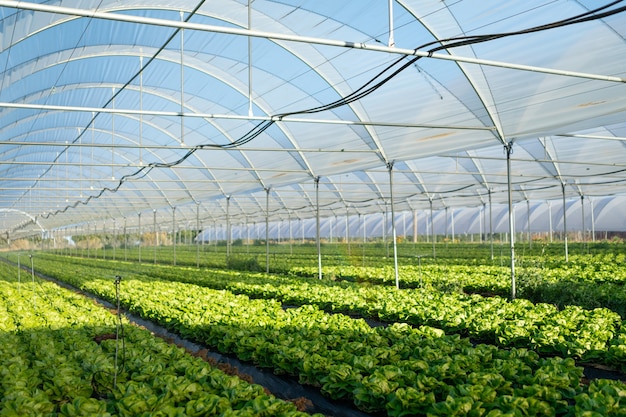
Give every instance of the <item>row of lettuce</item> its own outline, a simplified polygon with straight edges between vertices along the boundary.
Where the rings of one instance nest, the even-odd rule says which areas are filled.
[[[207,270],[74,258],[61,258],[42,254],[37,260],[37,268],[48,274],[60,274],[66,268],[78,275],[87,273],[92,277],[120,274],[148,280],[154,279],[190,283],[210,288],[246,295],[252,298],[274,299],[291,306],[313,305],[327,312],[344,313],[390,323],[399,322],[417,326],[430,326],[444,330],[448,334],[454,334],[502,347],[524,347],[542,354],[572,357],[583,362],[601,363],[626,371],[626,325],[618,314],[605,308],[587,310],[577,306],[568,306],[562,309],[546,303],[535,304],[525,299],[510,301],[501,297],[484,297],[475,294],[449,293],[427,288],[398,290],[388,286],[365,286],[352,283],[317,280],[232,271]]]
[[[265,271],[267,266],[272,272],[285,273],[295,266],[317,266],[318,255],[316,242],[287,241],[271,242],[267,247],[264,241],[259,241],[249,244],[235,240],[228,248],[223,241],[218,244],[205,242],[198,245],[179,243],[174,250],[173,246],[137,246],[136,241],[120,239],[117,245],[109,245],[105,248],[91,249],[76,247],[48,249],[58,254],[105,259],[151,262],[162,264],[176,264],[180,266],[197,266],[219,268],[238,267],[249,270],[257,268],[259,272]],[[489,242],[477,243],[427,242],[413,242],[397,242],[397,260],[400,265],[418,264],[420,262],[430,262],[465,265],[508,265],[510,251],[507,242],[495,242],[492,248]],[[326,266],[367,266],[394,265],[393,247],[392,242],[334,242],[322,241],[320,245],[322,262]],[[534,242],[530,247],[524,244],[517,246],[518,263],[547,258],[564,260],[565,250],[563,242]],[[623,253],[623,242],[569,242],[569,256]]]
[[[605,242],[572,247],[568,258],[564,256],[562,244],[533,245],[533,250],[524,249],[516,256],[516,293],[519,298],[525,298],[537,303],[550,303],[562,308],[568,305],[577,305],[587,309],[605,307],[620,314],[626,320],[626,254],[622,244],[609,244]],[[436,258],[421,244],[421,255],[399,257],[399,280],[402,288],[432,288],[447,292],[464,292],[509,297],[511,293],[510,260],[508,256],[490,257],[488,247],[474,244],[450,244],[450,250],[440,250]],[[379,256],[370,256],[372,248],[368,248],[368,255],[363,261],[357,257],[324,257],[322,275],[328,279],[395,286],[395,272],[391,257],[386,257],[379,247]],[[303,257],[282,268],[276,266],[271,270],[287,275],[318,277],[317,259]],[[238,262],[231,260],[228,265],[230,269],[244,269],[250,262],[241,254],[230,258],[240,258]],[[586,246],[592,248],[581,251]],[[285,255],[286,260],[293,259]]]
[[[550,303],[562,308],[568,305],[577,305],[587,309],[606,307],[618,313],[626,320],[626,254],[620,244],[590,243],[593,253],[580,254],[581,250],[571,250],[567,262],[562,252],[562,245],[533,245],[533,250],[518,256],[516,268],[516,293],[519,298],[525,298],[537,303]],[[510,297],[511,289],[509,259],[501,256],[491,259],[488,246],[472,244],[455,244],[435,258],[426,250],[430,248],[419,243],[414,250],[411,245],[401,244],[405,256],[398,258],[400,283],[401,288],[431,288],[447,292],[461,292]],[[324,253],[322,274],[325,279],[395,286],[395,274],[392,259],[385,256],[384,248],[377,244],[369,244],[363,247],[367,256],[359,257],[360,249],[354,245],[351,256]],[[183,246],[176,249],[177,266],[198,266],[250,272],[265,272],[265,254],[258,252],[265,247],[249,246],[250,253],[235,253],[228,256],[221,252],[214,252],[215,247],[202,246],[199,252],[196,247]],[[283,244],[280,253],[273,253],[269,256],[271,272],[302,277],[318,277],[318,269],[315,248],[308,245],[295,245],[292,252]],[[171,247],[159,247],[154,258],[154,264],[167,265],[173,263]],[[138,260],[137,247],[130,250],[117,250],[117,260]],[[153,264],[152,248],[144,248],[142,261]],[[330,246],[336,252],[346,252],[347,244]],[[65,254],[86,256],[85,251],[73,250]],[[103,253],[93,253],[91,258],[103,259]],[[110,249],[105,257],[111,261],[113,253]],[[426,253],[426,255],[410,255],[410,249],[414,253]]]
[[[562,308],[568,305],[576,305],[589,309],[604,307],[616,312],[626,320],[626,254],[609,252],[595,255],[571,255],[566,262],[563,256],[549,255],[526,257],[518,263],[516,270],[516,292],[519,298],[525,298],[537,303],[550,303]],[[511,274],[509,265],[493,265],[488,262],[480,264],[469,264],[463,259],[425,259],[418,264],[405,264],[399,266],[400,286],[406,288],[432,288],[447,292],[459,292],[497,295],[508,297],[511,292]],[[395,285],[395,272],[392,266],[367,267],[344,265],[336,265],[323,267],[323,275],[332,279],[384,285]],[[315,277],[318,273],[317,266],[294,266],[287,271],[292,275],[306,277]]]
[[[129,267],[120,292],[123,305],[131,312],[158,323],[188,338],[255,364],[297,377],[301,383],[317,386],[331,398],[349,400],[366,412],[384,412],[390,416],[427,415],[474,415],[478,416],[519,415],[549,415],[566,416],[589,415],[618,416],[626,406],[626,385],[620,381],[596,380],[587,385],[581,383],[582,371],[572,358],[544,357],[529,349],[512,347],[504,349],[488,344],[474,344],[458,335],[446,335],[442,330],[424,325],[416,328],[404,323],[372,327],[366,321],[341,314],[329,314],[310,304],[285,309],[283,303],[274,299],[256,298],[195,284],[159,278],[130,271],[131,264],[117,264],[115,268]],[[36,269],[110,301],[116,296],[110,269],[75,263],[68,259],[41,258],[35,262]],[[302,290],[312,294],[315,285]],[[169,267],[169,273],[185,270]],[[283,286],[267,283],[267,288]]]
[[[0,416],[62,416],[66,417],[149,416],[175,417],[217,415],[228,416],[309,416],[297,410],[294,404],[280,400],[266,393],[262,387],[225,374],[202,360],[154,336],[148,331],[118,320],[115,315],[81,295],[25,274],[23,281],[15,268],[0,262],[0,372]]]

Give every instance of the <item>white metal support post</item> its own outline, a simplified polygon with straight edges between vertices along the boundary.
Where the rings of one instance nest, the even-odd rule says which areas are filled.
[[[486,223],[487,225],[486,216],[487,211],[486,208],[486,204],[487,203],[483,202],[481,224],[481,240],[480,238],[481,243],[485,243],[486,241]]]
[[[200,264],[200,234],[201,236],[200,220],[199,216],[200,210],[200,203],[196,201],[196,238],[195,236],[196,244],[196,267],[199,268]]]
[[[530,250],[532,247],[531,227],[530,218],[531,218],[530,203],[528,199],[526,200],[527,206],[527,232],[528,246]]]
[[[321,253],[320,230],[320,224],[319,201],[319,183],[320,177],[318,176],[313,180],[315,181],[316,201],[316,240],[318,263],[318,277],[321,281],[322,277],[322,264]]]
[[[245,218],[246,236],[246,252],[249,253],[250,241],[250,226],[248,217],[247,214]]]
[[[153,209],[153,227],[154,239],[153,243],[154,247],[153,253],[154,253],[154,263],[156,266],[157,260],[157,247],[159,244],[159,237],[157,232],[156,219],[156,209]]]
[[[563,211],[563,226],[564,240],[565,260],[566,264],[568,261],[568,248],[567,225],[566,207],[565,188],[565,183],[561,182],[562,193]]]
[[[507,187],[508,197],[509,219],[510,249],[511,292],[511,299],[516,299],[515,267],[515,229],[513,211],[512,193],[511,176],[511,157],[513,144],[512,140],[505,145],[505,149],[507,158]]]
[[[124,224],[123,228],[124,240],[124,261],[127,261],[127,248],[128,244],[127,231],[127,219],[128,218],[124,217]]]
[[[436,240],[434,232],[433,210],[433,206],[432,197],[429,198],[430,212],[430,220],[431,230],[432,246],[432,250],[433,258],[436,258],[435,240]]]
[[[287,212],[288,216],[288,223],[289,243],[290,255],[293,255],[293,227],[292,223],[291,212],[289,211]]]
[[[266,273],[270,274],[269,273],[270,268],[269,267],[269,198],[270,188],[268,187],[269,188],[265,188],[266,196],[266,209],[265,230],[266,252]]]
[[[172,230],[173,250],[173,264],[175,267],[177,263],[176,254],[176,208],[176,206],[172,207]]]
[[[390,47],[394,47],[395,45],[394,35],[393,14],[393,0],[389,0],[388,3],[389,28],[389,33],[388,46]]]
[[[362,219],[362,238],[363,242],[362,247],[362,265],[364,268],[365,264],[365,252],[366,254],[365,248],[367,239],[366,232],[366,219],[367,219],[365,214],[363,214]],[[360,212],[358,216],[361,216]]]
[[[227,263],[228,263],[231,253],[231,235],[230,212],[230,200],[231,196],[227,194],[226,199],[226,253]]]
[[[112,219],[113,225],[113,234],[112,232],[113,240],[112,248],[113,250],[113,260],[116,260],[116,256],[117,236],[117,228],[116,219],[114,218]]]
[[[589,199],[591,211],[591,226],[592,242],[596,243],[595,242],[595,218],[593,201],[590,197]]]
[[[139,58],[140,62],[139,69],[140,73],[139,74],[139,107],[140,111],[139,120],[139,164],[143,166],[143,104],[143,54]],[[144,53],[143,52],[140,48],[140,53]]]
[[[345,237],[347,246],[348,256],[352,255],[351,254],[350,240],[349,225],[349,208],[347,204],[346,206],[346,219],[345,224],[346,228],[345,233]]]
[[[444,240],[447,248],[448,240],[449,221],[449,217],[448,214],[449,210],[448,206],[445,206],[444,213],[445,211],[445,231],[444,236],[445,236]]]
[[[395,223],[395,212],[393,190],[393,162],[388,162],[387,166],[389,173],[390,200],[391,212],[392,239],[393,248],[394,268],[394,272],[396,288],[399,289],[399,275],[398,270],[397,247],[397,235]]]
[[[248,114],[251,118],[253,115],[253,106],[252,93],[253,89],[252,84],[253,79],[252,68],[252,37],[247,35],[248,59]],[[248,22],[247,26],[248,30],[252,30],[252,6],[251,4],[253,0],[248,0],[247,11],[247,18]]]
[[[549,242],[552,243],[553,241],[553,233],[552,214],[552,205],[550,201],[547,202],[548,206],[548,210],[549,228]]]
[[[488,193],[489,201],[489,223],[490,245],[490,251],[491,259],[493,262],[494,258],[494,252],[493,231],[493,220],[492,191],[490,188]]]
[[[141,221],[141,212],[136,213],[138,214],[138,262],[141,263],[141,252],[142,240]]]
[[[184,103],[185,99],[184,90],[184,35],[185,29],[181,27],[180,32],[180,144],[183,145],[184,143],[185,128],[184,127]],[[180,18],[181,22],[184,22],[184,12],[180,10]]]
[[[103,259],[106,259],[106,220],[103,220],[102,229],[102,243],[103,255]]]
[[[584,196],[585,195],[581,194],[581,214],[582,234],[583,250],[584,252],[584,247],[586,243],[585,219],[584,199]]]
[[[451,241],[454,245],[455,239],[455,225],[454,212],[454,208],[452,208],[451,207],[450,212],[451,220],[450,218],[451,224]]]

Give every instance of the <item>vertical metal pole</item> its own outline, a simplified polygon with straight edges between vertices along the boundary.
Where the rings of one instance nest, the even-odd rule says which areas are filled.
[[[453,207],[450,211],[451,219],[451,231],[452,243],[454,243],[455,239],[455,224],[454,215],[454,211]]]
[[[489,189],[488,198],[489,196],[489,223],[490,245],[490,253],[491,259],[493,262],[494,258],[494,252],[493,231],[493,212],[492,207],[493,209],[492,200],[492,191],[493,190]]]
[[[124,225],[123,229],[124,239],[124,260],[127,261],[127,248],[128,244],[127,231],[127,219],[128,218],[124,217]]]
[[[513,142],[511,141],[505,145],[505,149],[507,156],[507,187],[508,197],[509,219],[510,245],[510,253],[511,261],[510,259],[511,279],[511,300],[516,298],[515,268],[515,253],[514,249],[515,241],[515,229],[513,211],[512,193],[511,176],[511,158]]]
[[[153,209],[153,227],[154,239],[153,246],[154,244],[153,257],[154,257],[153,261],[156,266],[157,260],[157,246],[159,246],[159,237],[157,232],[156,221],[156,209]]]
[[[180,141],[181,145],[184,144],[184,135],[185,133],[184,126],[184,66],[184,28],[180,30],[180,124]],[[181,22],[184,21],[184,12],[180,10],[180,16]]]
[[[139,117],[139,164],[143,166],[142,157],[142,153],[143,145],[142,147],[143,127],[143,55],[139,56],[140,62],[140,76],[139,105],[140,112]],[[139,53],[142,53],[141,49]]]
[[[117,230],[116,219],[112,219],[113,221],[113,244],[112,242],[113,250],[113,260],[116,260],[116,255],[117,235]]]
[[[346,213],[345,228],[346,226],[345,234],[345,238],[347,246],[348,254],[349,257],[351,254],[350,242],[349,223],[349,209],[347,205],[346,206]]]
[[[568,243],[567,230],[567,226],[566,219],[567,221],[566,210],[565,188],[565,184],[563,181],[561,184],[562,191],[563,211],[563,221],[564,239],[565,261],[566,262],[568,262]]]
[[[249,220],[247,216],[246,217],[246,237],[247,253],[249,253],[250,239],[250,229]]]
[[[582,238],[583,246],[582,244],[583,250],[582,248],[584,254],[586,239],[585,224],[585,220],[584,199],[584,195],[581,194],[581,214],[582,234]]]
[[[319,201],[319,184],[320,176],[316,177],[315,178],[316,204],[316,240],[318,263],[318,277],[321,281],[322,277],[322,263],[321,254],[320,231],[320,224]]]
[[[549,242],[552,243],[553,241],[553,228],[552,217],[551,202],[549,201],[546,203],[548,204],[549,224]]]
[[[417,243],[418,229],[418,219],[417,210],[413,210],[413,242],[414,244]]]
[[[595,218],[593,201],[590,197],[589,202],[590,200],[591,214],[591,228],[592,238],[592,242],[595,242]]]
[[[388,46],[391,47],[395,46],[394,34],[393,19],[393,0],[389,0],[388,3],[389,25],[389,35]]]
[[[363,230],[362,232],[363,236],[362,255],[362,265],[364,268],[365,264],[365,256],[366,236],[366,215],[363,215],[362,222],[362,226]],[[361,216],[360,212],[358,216]]]
[[[115,155],[114,149],[115,143],[115,111],[111,115],[111,125],[112,123],[111,130],[111,180],[114,181],[115,179],[114,165],[115,165],[114,155]],[[112,89],[112,109],[115,110],[115,86]]]
[[[530,222],[530,215],[531,217],[530,208],[530,204],[528,198],[527,201],[527,232],[528,246],[530,250],[532,247],[531,229]]]
[[[385,246],[386,252],[386,257],[389,258],[389,245],[387,241],[387,229],[389,222],[389,216],[387,207],[387,203],[385,200],[385,208],[383,213],[382,214],[382,224],[384,225],[383,230],[383,242]]]
[[[433,205],[432,198],[429,198],[430,212],[431,235],[432,241],[432,250],[433,258],[436,258],[436,253],[435,244],[436,240],[434,232],[434,228],[433,209]]]
[[[293,255],[293,245],[292,247],[293,241],[293,230],[291,214],[288,210],[287,215],[288,213],[288,223],[289,237],[289,241],[290,255]]]
[[[141,255],[142,239],[141,220],[141,212],[138,212],[138,262],[141,263]]]
[[[196,267],[199,268],[200,262],[200,237],[201,233],[200,222],[199,215],[200,217],[200,204],[198,201],[196,204]]]
[[[173,250],[173,264],[175,267],[177,262],[176,255],[176,218],[175,214],[176,210],[176,207],[172,207],[172,230]]]
[[[36,309],[36,301],[35,294],[36,296],[35,285],[35,280],[34,267],[34,263],[33,256],[31,255],[29,255],[31,266],[32,287],[33,289],[32,297],[33,301],[33,305]]]
[[[448,240],[449,220],[449,218],[448,213],[449,209],[446,205],[445,210],[445,241],[447,246]]]
[[[231,254],[231,229],[229,208],[230,206],[230,195],[229,195],[227,196],[226,197],[226,252],[227,262],[229,261],[228,257],[229,258]]]
[[[402,239],[406,239],[406,217],[405,212],[402,212],[402,218],[403,228],[403,232],[401,236],[404,238]]]
[[[107,221],[103,220],[102,234],[103,252],[103,259],[106,259],[106,222]]]
[[[269,264],[269,198],[270,188],[268,187],[269,188],[265,188],[266,196],[266,214],[265,229],[266,251],[266,273],[270,274],[269,273],[270,269]]]
[[[201,250],[203,252],[205,252],[205,248],[206,242],[204,231],[204,224],[202,221],[200,224],[200,230],[202,231]],[[207,235],[211,232],[209,231],[208,231]],[[209,229],[207,226],[207,230]]]
[[[252,41],[252,37],[248,36],[247,40],[248,46],[248,94],[249,105],[248,114],[251,118],[253,116],[252,95]],[[251,4],[253,0],[248,0],[247,12],[248,12],[247,19],[248,17],[248,29],[251,30],[252,28],[252,9]]]
[[[393,193],[393,162],[387,164],[389,175],[390,198],[391,212],[391,219],[393,246],[394,272],[396,288],[398,289],[400,288],[399,283],[398,262],[397,253],[397,241],[395,221],[395,213]]]
[[[486,214],[487,212],[486,207],[486,203],[483,203],[482,211],[481,224],[480,231],[481,235],[481,239],[480,240],[483,244],[486,240]]]

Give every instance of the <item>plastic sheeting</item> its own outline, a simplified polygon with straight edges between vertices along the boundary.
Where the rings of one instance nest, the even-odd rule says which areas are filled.
[[[420,210],[398,212],[395,216],[396,235],[399,239],[411,242],[415,239],[420,242],[431,241],[434,233],[436,241],[488,241],[490,233],[506,236],[509,232],[508,217],[508,205],[497,204],[492,207],[488,206],[455,208],[435,210]],[[568,234],[576,233],[579,240],[589,241],[603,238],[606,232],[626,232],[626,218],[624,214],[625,196],[566,200],[565,220]],[[359,242],[372,239],[391,239],[392,233],[391,213],[387,212],[358,215],[348,212],[320,220],[320,237],[329,242]],[[514,206],[514,218],[515,230],[526,242],[529,236],[547,241],[563,238],[564,226],[563,201],[522,201]],[[317,224],[315,219],[299,219],[294,217],[268,223],[267,237],[272,240],[280,242],[301,242],[314,240],[317,236]],[[232,221],[230,225],[230,239],[249,243],[254,240],[264,240],[266,236],[266,222],[242,222]],[[197,238],[207,244],[228,240],[228,229],[225,222],[202,222],[202,231]]]
[[[0,229],[14,237],[59,228],[78,228],[82,231],[116,227],[148,228],[153,222],[166,227],[172,217],[183,227],[232,219],[239,222],[263,222],[268,215],[274,222],[288,217],[314,219],[318,205],[324,218],[346,212],[379,213],[391,204],[390,171],[393,176],[394,207],[399,211],[473,207],[507,202],[506,144],[513,144],[511,181],[514,202],[605,196],[624,194],[625,98],[626,56],[624,3],[618,2],[577,23],[523,33],[517,32],[587,13],[600,4],[590,1],[468,1],[452,3],[430,0],[388,2],[374,1],[261,0],[165,1],[66,0],[54,2],[20,2],[0,0],[1,37],[0,140],[3,163],[0,167]],[[444,39],[499,34],[476,42],[455,43]],[[319,201],[313,183],[319,178]],[[384,79],[379,88],[365,91]],[[617,215],[613,228],[621,228]]]

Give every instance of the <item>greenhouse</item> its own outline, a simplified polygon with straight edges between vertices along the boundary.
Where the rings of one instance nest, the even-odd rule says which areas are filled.
[[[624,289],[626,217],[626,2],[579,0],[445,1],[423,0],[129,0],[0,1],[0,145],[0,247],[3,251],[0,319],[4,352],[26,344],[24,333],[39,343],[85,337],[71,346],[96,344],[99,353],[74,352],[92,371],[67,370],[79,388],[74,392],[38,373],[28,393],[9,384],[0,386],[0,415],[356,415],[515,415],[522,410],[540,415],[622,415],[626,403],[626,293]],[[126,337],[129,360],[118,369],[120,331],[134,316],[239,363],[267,370],[315,391],[317,408],[298,407],[270,388],[224,381],[210,390],[202,385],[213,368],[190,364],[191,359],[133,329]],[[141,346],[177,365],[168,379],[152,368],[149,387],[141,385]],[[55,289],[59,283],[113,305],[119,314],[109,316]],[[35,375],[39,362],[26,354],[19,363],[2,353],[4,368]],[[609,379],[591,377],[600,368],[611,372]],[[541,374],[560,375],[542,386]],[[438,351],[429,359],[414,352]],[[498,370],[486,356],[503,361]]]
[[[3,114],[3,234],[17,237],[104,222],[132,227],[156,213],[158,223],[170,225],[173,211],[179,224],[220,221],[253,222],[308,218],[388,212],[393,197],[394,211],[425,211],[508,203],[509,188],[512,202],[552,203],[555,212],[582,199],[622,194],[624,177],[624,36],[619,3],[592,12],[593,2],[542,2],[515,4],[501,11],[488,2],[454,4],[371,1],[366,4],[326,2],[232,2],[100,3],[62,1],[57,3],[1,2],[4,68],[1,105]],[[623,215],[614,208],[615,230],[624,230]],[[457,222],[457,231],[464,232],[473,225]],[[545,216],[537,213],[537,221],[545,224]],[[512,166],[507,172],[507,152]]]

